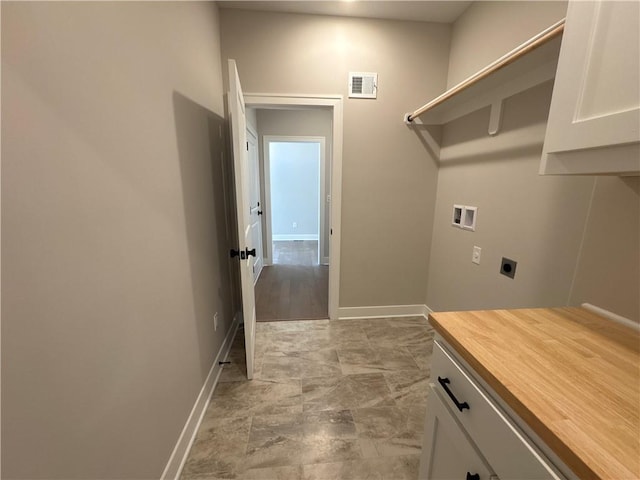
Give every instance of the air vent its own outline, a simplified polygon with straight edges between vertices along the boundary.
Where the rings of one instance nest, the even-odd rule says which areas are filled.
[[[351,72],[349,74],[349,98],[376,98],[377,94],[377,73]]]

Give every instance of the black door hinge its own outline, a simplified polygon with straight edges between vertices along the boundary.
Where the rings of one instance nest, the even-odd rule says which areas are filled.
[[[249,151],[249,144],[247,141],[246,144],[247,151]]]

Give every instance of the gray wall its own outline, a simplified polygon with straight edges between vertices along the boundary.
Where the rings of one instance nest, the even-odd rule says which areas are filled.
[[[489,109],[483,109],[446,125],[443,132],[437,202],[426,305],[435,310],[455,310],[566,305],[568,300],[594,179],[587,177],[561,177],[539,176],[538,171],[552,89],[551,81],[509,99],[504,105],[502,129],[496,137],[487,135]],[[471,232],[450,226],[453,204],[478,206],[476,232]],[[515,280],[499,274],[502,256],[518,261]],[[473,245],[482,248],[481,265],[471,263]]]
[[[270,180],[272,234],[275,238],[279,235],[290,237],[301,236],[305,237],[314,236],[318,239],[319,231],[319,220],[320,211],[319,207],[320,157],[320,144],[303,142],[275,142],[270,144],[269,152],[270,168],[269,176]]]
[[[221,9],[221,34],[224,59],[236,59],[244,91],[258,93],[342,94],[345,98],[344,121],[340,306],[424,304],[435,200],[437,169],[435,157],[414,132],[402,123],[403,114],[442,92],[445,88],[449,43],[449,29],[447,25],[306,15],[267,13]],[[348,71],[370,71],[379,73],[378,100],[347,99]]]
[[[298,136],[316,136],[325,138],[325,189],[328,194],[331,190],[331,177],[332,131],[332,112],[326,108],[314,108],[312,109],[284,110],[278,109],[257,109],[257,118],[259,141],[261,177],[264,181],[264,153],[263,149],[264,145],[262,140],[265,135]],[[324,252],[322,256],[326,259],[329,255],[330,207],[327,203],[326,208],[324,232]],[[262,184],[263,202],[265,188]],[[263,234],[266,234],[266,228],[263,228]],[[263,241],[266,242],[266,236]]]
[[[223,111],[217,6],[211,3],[109,3],[75,2],[2,3],[2,478],[159,478],[232,321],[221,156],[223,141],[217,137]],[[213,312],[220,311],[222,326],[213,332]]]
[[[447,87],[452,87],[556,22],[566,16],[567,2],[550,0],[540,1],[483,1],[472,3],[452,26],[451,48],[449,59]]]
[[[636,321],[640,323],[640,177],[611,177],[603,176],[596,179],[577,269],[570,299],[570,304],[591,303]]]
[[[537,175],[552,86],[548,83],[509,99],[505,105],[502,131],[495,137],[487,136],[488,108],[447,124],[443,130],[437,204],[426,303],[435,310],[442,310],[563,305],[590,302],[639,322],[640,262],[639,255],[640,205],[638,178],[596,177],[558,177]],[[476,2],[453,24],[448,85],[455,84],[564,16],[566,5],[562,2]],[[479,206],[478,227],[475,234],[450,227],[452,203]],[[515,280],[499,275],[499,262],[503,255],[519,261]],[[481,265],[470,263],[473,245],[482,247]]]

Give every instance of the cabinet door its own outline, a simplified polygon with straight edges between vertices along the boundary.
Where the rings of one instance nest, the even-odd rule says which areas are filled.
[[[640,170],[640,1],[572,1],[569,5],[545,138],[541,169],[541,173],[555,174],[570,173],[604,173],[637,174]]]
[[[423,480],[465,480],[469,479],[480,480],[497,479],[486,464],[484,460],[453,415],[440,397],[434,386],[430,385],[429,394],[419,478]]]

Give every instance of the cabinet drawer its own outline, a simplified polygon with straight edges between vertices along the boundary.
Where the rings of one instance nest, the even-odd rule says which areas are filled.
[[[463,480],[467,479],[482,480],[498,480],[491,470],[446,404],[446,399],[442,398],[432,383],[429,388],[428,405],[428,414],[425,426],[425,441],[420,464],[420,480]]]
[[[438,392],[447,402],[450,409],[500,478],[525,480],[532,479],[559,479],[563,478],[548,461],[530,442],[515,424],[472,378],[440,341],[435,341],[431,373],[431,378]]]

